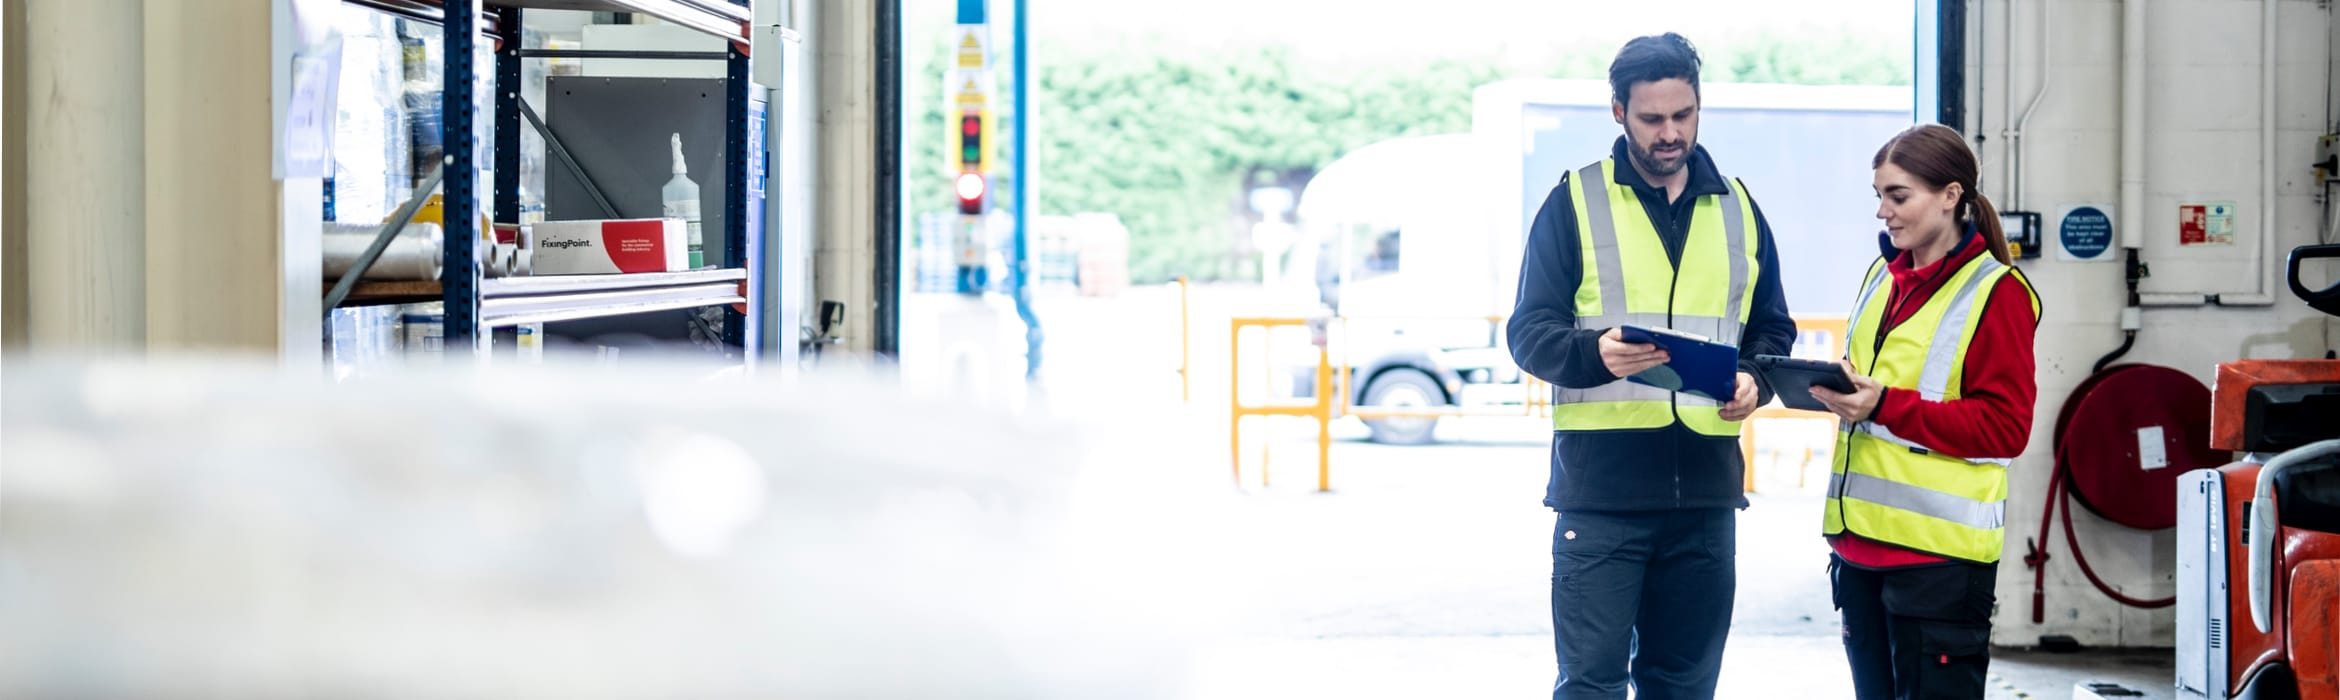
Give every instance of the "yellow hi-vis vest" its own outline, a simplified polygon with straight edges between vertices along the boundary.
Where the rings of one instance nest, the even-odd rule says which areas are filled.
[[[1829,536],[1845,533],[1943,557],[1986,563],[1998,561],[2002,556],[2008,459],[1971,458],[1942,454],[1898,436],[1872,421],[1840,421],[1822,529]],[[1951,401],[1960,398],[1965,357],[1990,296],[2002,276],[2018,273],[1986,253],[1965,264],[1911,317],[1878,340],[1893,284],[1884,259],[1872,264],[1855,305],[1847,338],[1848,360],[1886,387],[1916,391],[1926,401]],[[2035,314],[2039,311],[2038,297],[2023,280]]]
[[[1726,177],[1729,192],[1697,198],[1678,268],[1633,189],[1614,180],[1618,162],[1608,158],[1577,170],[1571,194],[1581,245],[1582,274],[1575,293],[1576,328],[1605,329],[1627,324],[1680,330],[1736,346],[1752,305],[1753,282],[1760,272],[1756,256],[1758,229],[1741,182]],[[1620,380],[1588,389],[1557,388],[1552,412],[1555,430],[1584,431],[1659,428],[1679,421],[1697,433],[1714,436],[1737,436],[1740,423],[1719,418],[1720,408],[1730,397],[1718,400]]]

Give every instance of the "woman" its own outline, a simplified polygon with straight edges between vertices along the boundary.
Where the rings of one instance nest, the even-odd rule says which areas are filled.
[[[2037,295],[2012,262],[1995,208],[1976,189],[1978,161],[1957,132],[1938,124],[1907,129],[1884,144],[1873,159],[1874,185],[1886,231],[1854,305],[1848,329],[1846,366],[1855,390],[1848,394],[1814,386],[1811,393],[1841,418],[1823,527],[1832,547],[1831,576],[1858,698],[1983,698],[1994,581],[2003,541],[2006,466],[2027,444],[2035,393],[2033,341],[2040,310]]]

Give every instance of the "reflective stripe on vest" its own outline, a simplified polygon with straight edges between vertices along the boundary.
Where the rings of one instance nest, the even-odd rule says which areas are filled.
[[[1942,556],[1980,562],[1998,561],[2003,548],[2007,466],[2011,458],[1961,458],[1933,451],[1872,422],[1841,422],[1822,529],[1828,535],[1850,532],[1866,538]],[[1891,299],[1891,276],[1883,260],[1872,265],[1850,320],[1847,358],[1887,387],[1916,391],[1926,401],[1958,400],[1965,356],[1993,289],[2012,270],[1986,253],[1963,266],[1915,314],[1880,339],[1887,299]],[[2038,297],[2029,293],[2036,312]]]
[[[1853,499],[1918,513],[1979,529],[1994,530],[2004,528],[2004,502],[1986,502],[1856,472],[1831,474],[1828,492],[1845,499]]]
[[[1697,198],[1678,267],[1668,256],[1664,242],[1631,187],[1615,183],[1615,160],[1602,160],[1575,171],[1571,197],[1579,225],[1582,273],[1575,295],[1577,328],[1604,329],[1628,324],[1685,331],[1736,345],[1749,313],[1753,282],[1760,272],[1754,256],[1757,230],[1741,184],[1729,179],[1726,193]],[[1736,436],[1739,423],[1719,419],[1722,401],[1621,380],[1586,389],[1555,388],[1553,417],[1555,430],[1585,431],[1664,427],[1678,420],[1702,435]]]

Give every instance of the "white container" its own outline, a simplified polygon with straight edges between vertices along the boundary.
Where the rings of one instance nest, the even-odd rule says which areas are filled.
[[[671,135],[673,178],[663,186],[661,195],[664,218],[682,220],[687,227],[688,251],[688,269],[697,269],[704,266],[703,239],[701,224],[701,203],[698,185],[687,177],[687,169],[679,132]]]

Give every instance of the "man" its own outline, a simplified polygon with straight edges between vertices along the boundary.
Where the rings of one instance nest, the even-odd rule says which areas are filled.
[[[1788,354],[1796,330],[1782,295],[1770,229],[1742,184],[1724,177],[1696,139],[1699,120],[1699,57],[1686,39],[1670,33],[1631,40],[1610,65],[1613,116],[1626,129],[1610,156],[1563,177],[1534,220],[1525,252],[1516,309],[1507,330],[1514,358],[1522,369],[1556,386],[1551,474],[1545,504],[1559,512],[1553,540],[1552,610],[1559,670],[1553,698],[1623,698],[1630,684],[1644,700],[1713,697],[1731,614],[1735,582],[1735,510],[1745,507],[1737,423],[1772,396],[1747,360],[1758,354]],[[1621,380],[1670,360],[1657,346],[1623,342],[1618,325],[1676,328],[1738,346],[1741,362],[1733,396],[1708,398]]]

